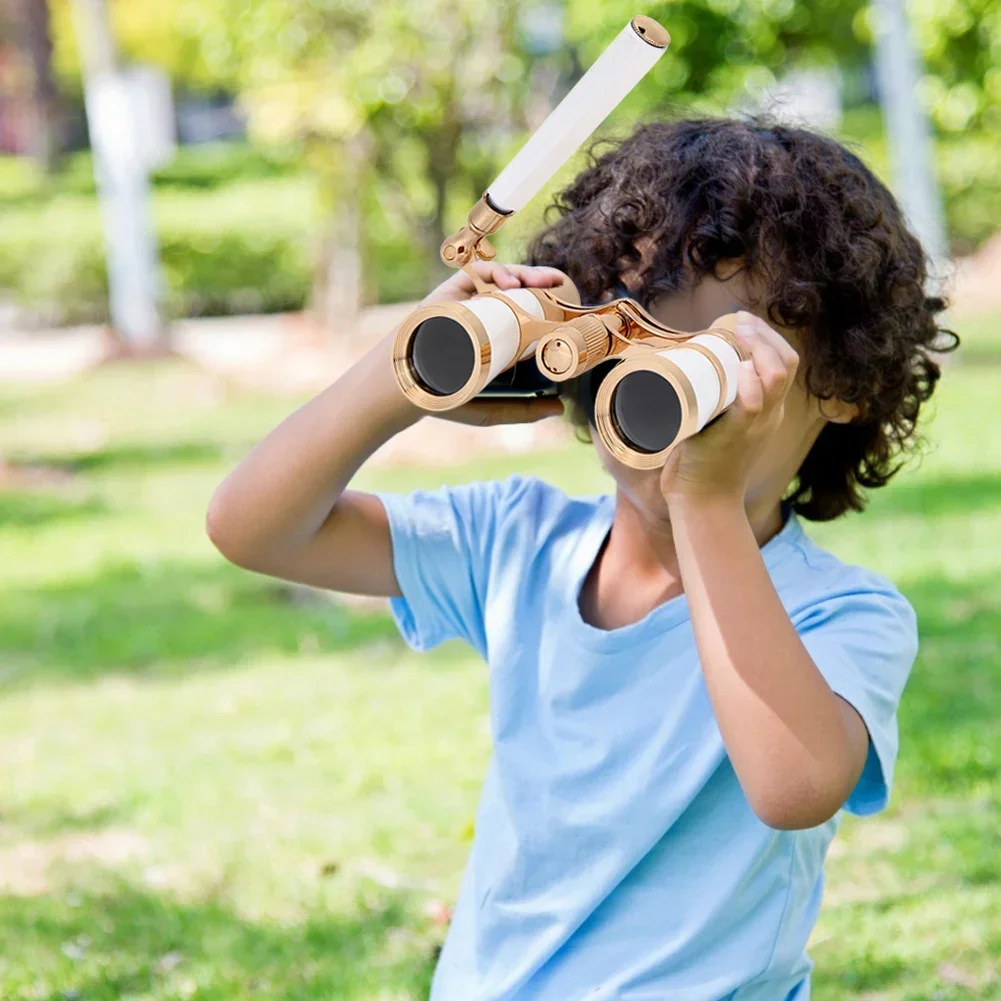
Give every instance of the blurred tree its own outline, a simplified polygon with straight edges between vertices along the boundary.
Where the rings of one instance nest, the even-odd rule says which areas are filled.
[[[236,91],[240,74],[231,47],[229,18],[239,19],[242,4],[221,0],[107,0],[117,48],[124,60],[158,66],[168,73],[175,85],[191,91]],[[49,0],[55,45],[54,63],[57,74],[65,89],[79,91],[81,86],[80,54],[73,26],[72,0]]]
[[[450,5],[475,32],[461,28],[443,0],[396,0],[369,11],[355,0],[111,0],[119,47],[127,57],[163,66],[176,82],[195,90],[232,89],[247,83],[248,54],[258,70],[270,60],[272,80],[316,46],[296,43],[303,26],[308,31],[356,16],[395,39],[398,31],[410,31],[409,53],[440,32],[443,16],[451,23],[453,41],[469,43],[488,36],[491,22],[481,1]],[[869,60],[872,37],[872,6],[860,0],[663,0],[643,10],[663,22],[672,35],[671,58],[663,60],[654,72],[659,86],[646,89],[648,102],[676,93],[725,99],[748,85],[753,91],[773,73],[797,61],[836,61],[843,66],[862,66]],[[997,0],[909,0],[907,7],[927,73],[921,93],[939,128],[956,131],[981,124],[1001,131],[1001,2]],[[587,67],[608,40],[636,11],[634,0],[510,0],[497,15],[509,23],[520,13],[566,7],[565,45],[580,46],[581,63]],[[56,63],[63,81],[76,86],[78,64],[69,24],[68,0],[49,0],[56,28]],[[403,24],[393,11],[407,12]],[[350,30],[339,42],[351,44]]]
[[[362,202],[374,199],[382,217],[399,219],[426,263],[426,286],[443,271],[437,251],[448,230],[453,206],[465,213],[486,185],[512,135],[523,130],[528,74],[516,40],[515,5],[476,0],[393,0],[374,6],[361,0],[258,0],[243,6],[243,16],[230,22],[232,50],[239,68],[243,100],[256,134],[270,140],[303,142],[308,159],[323,178],[332,220],[322,255],[316,305],[326,327],[347,329],[363,294],[360,281],[369,251],[381,234],[368,231],[361,217]]]
[[[925,74],[919,87],[919,96],[938,128],[946,132],[963,132],[980,126],[993,133],[1001,133],[1001,2],[997,0],[910,0],[907,6],[915,42],[925,67]],[[856,38],[868,45],[873,37],[874,7],[863,7],[855,18]]]
[[[61,144],[61,106],[60,95],[53,69],[53,45],[50,30],[50,16],[48,0],[13,0],[18,20],[21,45],[31,69],[31,95],[33,111],[33,123],[31,133],[31,154],[46,173],[51,173],[56,164]]]
[[[320,257],[315,305],[327,325],[346,325],[365,294],[366,260],[384,235],[371,229],[362,205],[376,205],[378,218],[407,233],[422,258],[425,273],[419,284],[430,284],[442,271],[437,250],[453,222],[470,207],[529,124],[529,89],[536,87],[534,110],[548,111],[546,92],[558,86],[562,74],[532,75],[519,45],[516,3],[499,4],[481,0],[390,0],[377,6],[361,0],[110,0],[117,39],[125,55],[158,63],[186,87],[227,88],[239,93],[256,139],[301,145],[308,161],[322,179],[331,221]],[[62,29],[57,54],[61,73],[73,77],[79,59],[69,32]],[[54,0],[57,19],[65,19],[67,0]],[[552,58],[563,65],[568,59],[562,51]]]
[[[13,72],[7,73],[7,87],[27,104],[28,124],[22,147],[34,158],[45,173],[52,173],[61,147],[61,105],[60,94],[53,68],[53,46],[50,28],[49,6],[47,0],[0,0],[0,39],[7,47],[5,63],[10,71],[10,61],[14,64]]]
[[[167,350],[166,333],[160,315],[160,266],[158,248],[152,225],[148,167],[137,140],[138,119],[131,100],[129,78],[120,71],[107,0],[73,0],[75,20],[83,54],[88,127],[94,150],[94,172],[104,222],[111,326],[123,352],[158,356]]]
[[[652,69],[649,79],[638,87],[631,100],[636,110],[647,111],[678,98],[716,106],[766,89],[781,71],[800,63],[861,65],[867,54],[852,30],[856,12],[863,4],[853,0],[680,0],[645,5],[643,12],[665,24],[672,38],[669,54]],[[567,38],[579,44],[585,66],[590,64],[612,36],[636,11],[633,0],[577,0],[568,6]]]
[[[157,63],[183,88],[238,93],[256,138],[298,144],[322,180],[330,222],[318,266],[315,306],[327,323],[347,325],[359,301],[374,296],[376,277],[383,297],[409,296],[439,275],[438,245],[543,115],[637,10],[633,0],[387,0],[375,5],[366,0],[109,0],[121,51],[128,58]],[[673,102],[687,109],[721,110],[737,102],[754,103],[786,70],[805,64],[837,65],[861,77],[871,61],[871,14],[865,0],[661,0],[643,8],[672,33],[672,48],[624,104],[622,118],[659,111]],[[925,68],[921,94],[939,130],[1001,129],[1001,0],[907,0]],[[77,57],[66,23],[68,0],[50,0],[55,25],[57,69],[65,81],[75,80]]]

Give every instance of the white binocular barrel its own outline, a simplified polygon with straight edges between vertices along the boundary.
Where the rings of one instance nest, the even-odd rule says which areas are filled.
[[[518,211],[535,195],[637,84],[663,54],[670,40],[668,34],[659,23],[643,15],[631,20],[548,117],[485,192],[493,208],[504,213]]]
[[[604,442],[618,459],[635,468],[656,468],[662,465],[670,451],[678,442],[702,430],[708,422],[732,404],[736,395],[739,354],[727,339],[712,333],[702,333],[675,347],[634,356],[616,366],[601,385],[596,402],[596,421]]]
[[[394,350],[394,363],[405,390],[421,404],[435,410],[446,410],[468,401],[488,383],[516,362],[534,351],[534,343],[521,348],[521,328],[517,314],[504,300],[510,300],[527,313],[539,319],[544,317],[543,306],[535,294],[527,288],[517,288],[495,295],[471,298],[460,303],[442,303],[419,310],[400,330]]]

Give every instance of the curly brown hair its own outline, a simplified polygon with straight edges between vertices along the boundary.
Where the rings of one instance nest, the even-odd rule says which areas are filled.
[[[802,361],[808,390],[822,400],[837,399],[856,405],[859,414],[850,424],[827,423],[798,471],[787,498],[796,513],[819,522],[865,506],[865,489],[884,486],[900,467],[899,456],[915,445],[918,410],[931,396],[941,371],[931,354],[956,347],[958,338],[935,322],[947,305],[942,297],[926,294],[927,263],[921,244],[908,229],[893,195],[852,152],[828,136],[759,119],[706,118],[643,123],[623,140],[600,140],[590,147],[588,165],[548,208],[560,217],[537,234],[527,248],[526,263],[559,267],[575,281],[584,302],[596,303],[622,283],[623,272],[638,272],[640,287],[631,293],[645,306],[739,260],[759,282],[770,321],[803,332]],[[652,236],[652,249],[642,254],[635,240]],[[580,404],[579,383],[567,393]]]

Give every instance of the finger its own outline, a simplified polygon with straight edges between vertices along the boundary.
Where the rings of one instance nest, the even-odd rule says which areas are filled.
[[[736,326],[735,333],[737,340],[749,355],[763,388],[767,400],[777,400],[782,398],[788,390],[790,375],[785,363],[773,344],[763,336],[757,325],[741,320]]]
[[[566,281],[567,276],[558,269],[544,266],[514,265],[508,265],[508,270],[519,278],[522,284],[527,287],[551,287],[559,285]]]
[[[475,294],[477,289],[472,277],[464,270],[459,270],[447,279],[442,288],[443,291],[447,289],[452,290],[462,298],[469,297]],[[471,265],[480,280],[490,282],[491,278],[489,270],[484,270],[483,265],[478,262]]]
[[[738,325],[752,326],[758,334],[776,350],[790,374],[794,374],[798,367],[799,359],[799,354],[785,337],[762,318],[743,310],[738,316]]]
[[[473,261],[468,266],[480,281],[508,288],[517,286],[520,282],[510,271],[506,265],[493,262]],[[477,290],[475,282],[465,269],[460,269],[446,281],[446,285],[452,286],[469,295],[475,294]]]
[[[511,289],[521,286],[522,283],[518,275],[515,274],[512,267],[503,264],[495,263],[490,266],[490,274],[487,280],[493,282],[498,288],[505,289]]]
[[[521,423],[533,423],[551,417],[563,415],[563,401],[559,398],[548,397],[523,400],[500,399],[496,400],[478,399],[440,416],[459,423],[482,427]]]
[[[730,411],[738,420],[749,421],[761,414],[765,406],[765,390],[764,386],[753,361],[745,360],[740,363],[738,371],[737,388],[735,405]]]

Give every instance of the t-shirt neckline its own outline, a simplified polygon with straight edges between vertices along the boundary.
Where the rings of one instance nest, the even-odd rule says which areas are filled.
[[[565,616],[569,634],[588,649],[597,652],[617,652],[657,638],[670,630],[688,622],[690,618],[686,595],[682,593],[653,608],[644,618],[625,626],[609,630],[598,628],[585,621],[580,610],[580,597],[584,582],[600,552],[613,525],[616,501],[614,495],[601,495],[596,501],[593,515],[574,553],[567,591],[564,597],[566,603]],[[796,516],[787,506],[783,505],[784,522],[782,527],[760,550],[767,568],[772,571],[776,565],[802,537],[803,531]]]

